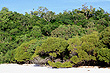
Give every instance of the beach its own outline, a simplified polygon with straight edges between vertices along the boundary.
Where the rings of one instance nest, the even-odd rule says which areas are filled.
[[[41,67],[34,64],[25,64],[21,65],[15,64],[0,64],[0,73],[110,73],[110,69],[108,68],[103,68],[93,67],[83,66],[76,68],[77,67],[69,68],[59,68],[59,69],[48,67]]]

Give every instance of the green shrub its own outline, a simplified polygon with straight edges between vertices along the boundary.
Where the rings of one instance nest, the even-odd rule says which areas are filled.
[[[71,25],[73,26],[69,25],[68,26],[64,25],[60,25],[59,27],[51,32],[51,36],[54,37],[58,37],[68,39],[74,37],[72,36],[80,35],[81,36],[85,33],[84,28],[79,27],[81,26]]]
[[[14,35],[18,33],[20,31],[16,28],[11,30],[10,29],[10,33]]]
[[[20,46],[16,48],[15,55],[15,60],[17,60],[17,62],[24,62],[30,60],[31,57],[34,53],[36,47],[40,45],[42,41],[34,39],[26,43],[21,44]]]
[[[106,48],[101,48],[100,51],[99,49],[97,53],[99,54],[97,56],[100,61],[104,61],[105,62],[110,63],[110,49]]]
[[[65,63],[57,62],[56,63],[54,62],[48,61],[48,64],[53,67],[58,68],[69,68],[73,66],[74,65],[69,62],[63,62]]]
[[[96,32],[93,33],[89,35],[86,35],[80,38],[77,36],[74,38],[68,40],[69,46],[68,45],[68,50],[69,50],[71,54],[70,54],[72,58],[70,58],[71,61],[76,64],[79,62],[87,61],[92,60],[96,60],[96,58],[94,54],[95,51],[93,50],[96,50],[96,46],[99,40],[98,33]]]
[[[15,52],[16,52],[15,56],[15,60],[17,60],[17,62],[23,62],[29,60],[32,54],[27,51],[27,50],[29,46],[29,44],[25,43],[22,44],[18,47],[17,48]]]
[[[103,31],[101,32],[99,37],[100,41],[98,45],[100,47],[98,48],[106,47],[104,48],[109,48],[110,50],[110,27],[108,27]]]
[[[0,52],[0,64],[3,63],[4,63],[4,56],[2,52]]]
[[[87,35],[92,33],[98,30],[96,29],[98,28],[94,27],[92,28],[85,28],[85,34],[87,34]]]
[[[74,50],[76,50],[76,47],[80,46],[82,43],[82,42],[78,36],[76,36],[76,37],[68,39],[68,45],[69,43],[68,50],[72,52],[70,53],[75,52]]]
[[[57,63],[51,62],[47,62],[51,65],[50,66],[58,68],[60,68],[62,64],[61,62],[55,62]]]
[[[58,27],[58,25],[49,23],[48,24],[43,26],[42,29],[43,34],[46,35],[50,36],[52,31]]]
[[[94,32],[88,35],[83,36],[81,39],[83,42],[90,42],[94,44],[95,46],[99,41],[99,33],[98,32]]]
[[[4,57],[4,61],[5,63],[9,63],[16,62],[14,58],[15,54],[15,48],[14,50],[10,50],[6,53]]]
[[[73,56],[70,60],[75,64],[79,63],[81,61],[80,58],[76,57],[78,56]]]
[[[107,26],[108,28],[108,24],[110,24],[103,18],[100,19],[95,22],[96,25],[94,26],[96,27],[98,32],[99,32],[103,31]]]
[[[66,47],[67,49],[68,43],[67,44],[66,40],[59,38],[51,37],[47,39],[46,39],[42,45],[37,47],[36,48],[36,54],[43,53],[41,52],[46,53],[51,52],[49,53],[56,52],[58,54],[63,53],[61,52],[65,51]]]
[[[98,44],[99,40],[99,38],[98,34],[99,36],[98,32],[94,32],[89,35],[86,35],[82,37],[81,38],[82,43],[83,42],[81,46],[83,50],[87,51],[89,55],[89,52],[91,52],[95,49],[97,44]]]
[[[53,52],[54,53],[49,53],[49,55],[53,57],[57,57],[57,54]]]
[[[70,68],[74,65],[69,62],[65,62],[60,66],[63,68]]]
[[[58,58],[60,58],[63,62],[63,58],[66,56],[65,53],[68,46],[68,42],[67,44],[66,40],[59,38],[52,37],[48,38],[45,40],[44,41],[42,44],[42,45],[36,47],[36,49],[34,55],[33,54],[32,59],[36,58],[37,55],[38,57],[38,55],[43,58],[49,57],[52,61],[53,61]],[[68,54],[68,53],[67,52],[67,54]]]
[[[9,43],[0,43],[0,52],[3,52],[1,53],[6,54],[7,50],[8,52],[9,47]]]
[[[42,36],[41,28],[37,26],[33,26],[32,31],[31,29],[30,35],[33,37],[38,38]]]

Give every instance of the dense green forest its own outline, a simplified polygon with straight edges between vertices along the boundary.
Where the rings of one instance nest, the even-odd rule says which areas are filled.
[[[34,10],[29,13],[22,14],[15,12],[9,11],[9,9],[5,7],[2,8],[0,12],[0,63],[16,63],[20,64],[29,63],[33,63],[41,65],[50,65],[50,66],[59,68],[62,67],[70,67],[84,65],[89,65],[106,66],[110,66],[110,15],[107,11],[106,13],[102,8],[96,9],[91,6],[89,7],[85,5],[82,5],[82,7],[78,9],[75,9],[71,11],[66,11],[66,9],[63,13],[55,14],[55,12],[50,11],[45,7],[40,7],[36,10]]]

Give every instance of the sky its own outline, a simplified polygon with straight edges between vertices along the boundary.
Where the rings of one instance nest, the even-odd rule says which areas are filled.
[[[41,6],[45,7],[50,11],[52,11],[56,13],[57,14],[64,11],[65,10],[70,10],[77,9],[82,7],[82,5],[86,3],[86,6],[88,6],[92,5],[94,8],[99,9],[99,7],[103,8],[104,10],[110,13],[110,0],[0,0],[0,10],[4,7],[6,7],[10,10],[8,11],[13,11],[13,12],[15,11],[19,13],[25,14],[25,12],[31,13],[29,12],[34,10],[32,9],[36,10],[39,9],[37,8]]]

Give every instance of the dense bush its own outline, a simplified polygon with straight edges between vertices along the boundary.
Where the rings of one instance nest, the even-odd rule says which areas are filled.
[[[81,26],[71,25],[73,26],[69,25],[65,26],[67,25],[60,25],[59,27],[51,32],[51,36],[54,37],[58,37],[68,39],[68,38],[72,38],[72,37],[77,35],[81,36],[84,35],[85,31],[84,28],[79,27]]]
[[[50,55],[53,59],[53,57],[57,57],[58,55],[62,57],[64,56],[64,53],[63,53],[67,47],[68,46],[68,42],[67,44],[66,40],[58,38],[53,37],[47,38],[44,42],[44,44],[43,42],[41,46],[37,46],[36,49],[35,54],[38,55],[43,56]]]
[[[55,68],[69,68],[73,66],[74,65],[69,62],[63,62],[65,63],[57,62],[56,63],[54,62],[48,61],[49,65]]]
[[[100,48],[105,47],[110,49],[110,27],[107,27],[105,30],[100,33],[100,38],[99,36],[100,40],[99,45]]]
[[[25,15],[15,12],[9,11],[9,9],[5,7],[2,8],[0,12],[0,63],[27,63],[31,63],[30,62],[38,64],[48,64],[53,67],[59,68],[60,67],[69,67],[81,65],[100,65],[104,64],[105,66],[105,63],[110,66],[110,26],[109,28],[110,22],[110,14],[106,12],[101,8],[100,8],[96,10],[91,6],[89,10],[88,6],[82,5],[82,8],[73,10],[71,11],[65,11],[62,13],[56,14],[53,12],[44,7],[39,7],[39,9],[38,10],[33,12],[32,10],[30,14],[29,15],[26,11]]]
[[[0,64],[3,63],[4,63],[4,56],[2,52],[0,52]]]
[[[5,54],[1,52],[0,55],[0,63],[12,63],[16,62],[14,58],[15,54],[15,50],[8,50],[6,54]]]
[[[99,39],[98,34],[99,33],[95,32],[89,35],[86,35],[80,38],[78,37],[73,38],[68,40],[69,46],[68,45],[68,50],[70,50],[71,54],[69,55],[73,58],[69,59],[74,63],[76,64],[80,62],[92,60],[96,60],[96,58],[94,54],[97,52],[95,52],[96,46],[97,44]]]
[[[50,36],[52,31],[58,27],[58,25],[56,24],[52,24],[48,23],[48,24],[43,26],[42,29],[43,34],[49,36]]]
[[[2,62],[11,63],[15,63],[16,61],[14,57],[15,55],[15,48],[14,50],[10,50],[6,53],[4,57],[4,61]]]
[[[36,47],[40,45],[40,44],[43,42],[35,39],[33,40],[32,40],[26,43],[21,44],[20,46],[15,49],[15,56],[14,57],[16,61],[17,59],[17,62],[22,62],[29,61],[31,57],[34,53]]]
[[[42,35],[41,28],[37,26],[34,26],[31,31],[30,34],[30,36],[37,38],[41,37]]]
[[[110,61],[110,49],[106,48],[100,48],[102,49],[98,50],[97,54],[98,52],[98,56],[97,56],[100,61],[103,61],[108,63],[109,65]]]

